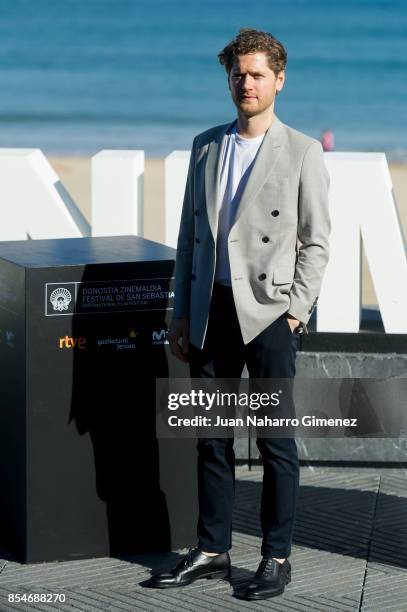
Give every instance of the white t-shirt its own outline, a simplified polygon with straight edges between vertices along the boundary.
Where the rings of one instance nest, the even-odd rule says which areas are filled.
[[[248,139],[242,137],[237,133],[235,124],[229,135],[225,148],[222,162],[220,180],[220,200],[221,204],[219,209],[217,243],[216,248],[217,257],[216,261],[215,280],[222,284],[231,286],[230,266],[228,252],[228,235],[234,221],[239,202],[253,166],[257,152],[264,138],[264,134],[257,137]]]

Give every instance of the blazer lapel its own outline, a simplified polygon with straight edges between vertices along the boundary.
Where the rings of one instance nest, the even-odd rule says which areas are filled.
[[[234,224],[238,220],[242,213],[250,204],[261,189],[279,156],[284,138],[284,131],[282,122],[275,116],[272,124],[266,133],[258,151],[255,161],[240,200],[235,217]]]
[[[209,145],[205,167],[205,189],[207,213],[211,230],[216,243],[218,219],[220,190],[220,179],[222,155],[226,145],[228,135],[236,121],[236,120],[221,127]]]
[[[284,131],[282,122],[275,116],[272,124],[265,135],[241,198],[235,217],[234,224],[238,219],[243,211],[253,200],[262,187],[278,158],[284,138]],[[210,226],[215,242],[217,233],[220,191],[220,183],[221,163],[228,136],[236,120],[221,127],[209,145],[205,169],[205,187],[207,212]]]

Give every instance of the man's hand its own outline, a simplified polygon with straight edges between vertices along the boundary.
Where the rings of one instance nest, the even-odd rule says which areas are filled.
[[[189,320],[186,318],[180,318],[178,319],[172,319],[168,334],[168,339],[171,351],[173,355],[183,362],[188,362],[189,342]],[[177,342],[181,339],[182,341],[182,346]]]
[[[300,321],[288,313],[287,312],[286,317],[292,333],[300,324]]]

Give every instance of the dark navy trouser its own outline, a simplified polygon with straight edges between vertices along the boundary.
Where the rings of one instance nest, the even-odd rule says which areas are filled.
[[[295,363],[298,335],[292,332],[284,315],[276,320],[248,344],[244,345],[235,309],[232,289],[215,283],[212,299],[207,332],[203,349],[190,345],[190,374],[192,378],[240,378],[245,362],[251,378],[293,378],[295,374]],[[262,458],[263,466],[263,480],[260,517],[263,536],[261,552],[264,557],[287,558],[291,551],[293,527],[299,484],[299,467],[296,443],[293,438],[272,438],[258,437],[256,443]],[[198,454],[198,493],[199,497],[198,548],[208,552],[223,552],[231,548],[232,517],[235,487],[235,458],[232,438],[199,438],[197,446]]]

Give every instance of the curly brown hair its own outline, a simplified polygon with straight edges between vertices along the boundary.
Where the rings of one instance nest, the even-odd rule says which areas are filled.
[[[236,56],[258,52],[265,52],[268,58],[268,63],[270,68],[276,75],[281,71],[285,69],[287,62],[287,53],[282,43],[275,38],[272,34],[251,28],[244,28],[239,30],[238,34],[218,55],[220,64],[224,65],[229,76],[235,58]]]

